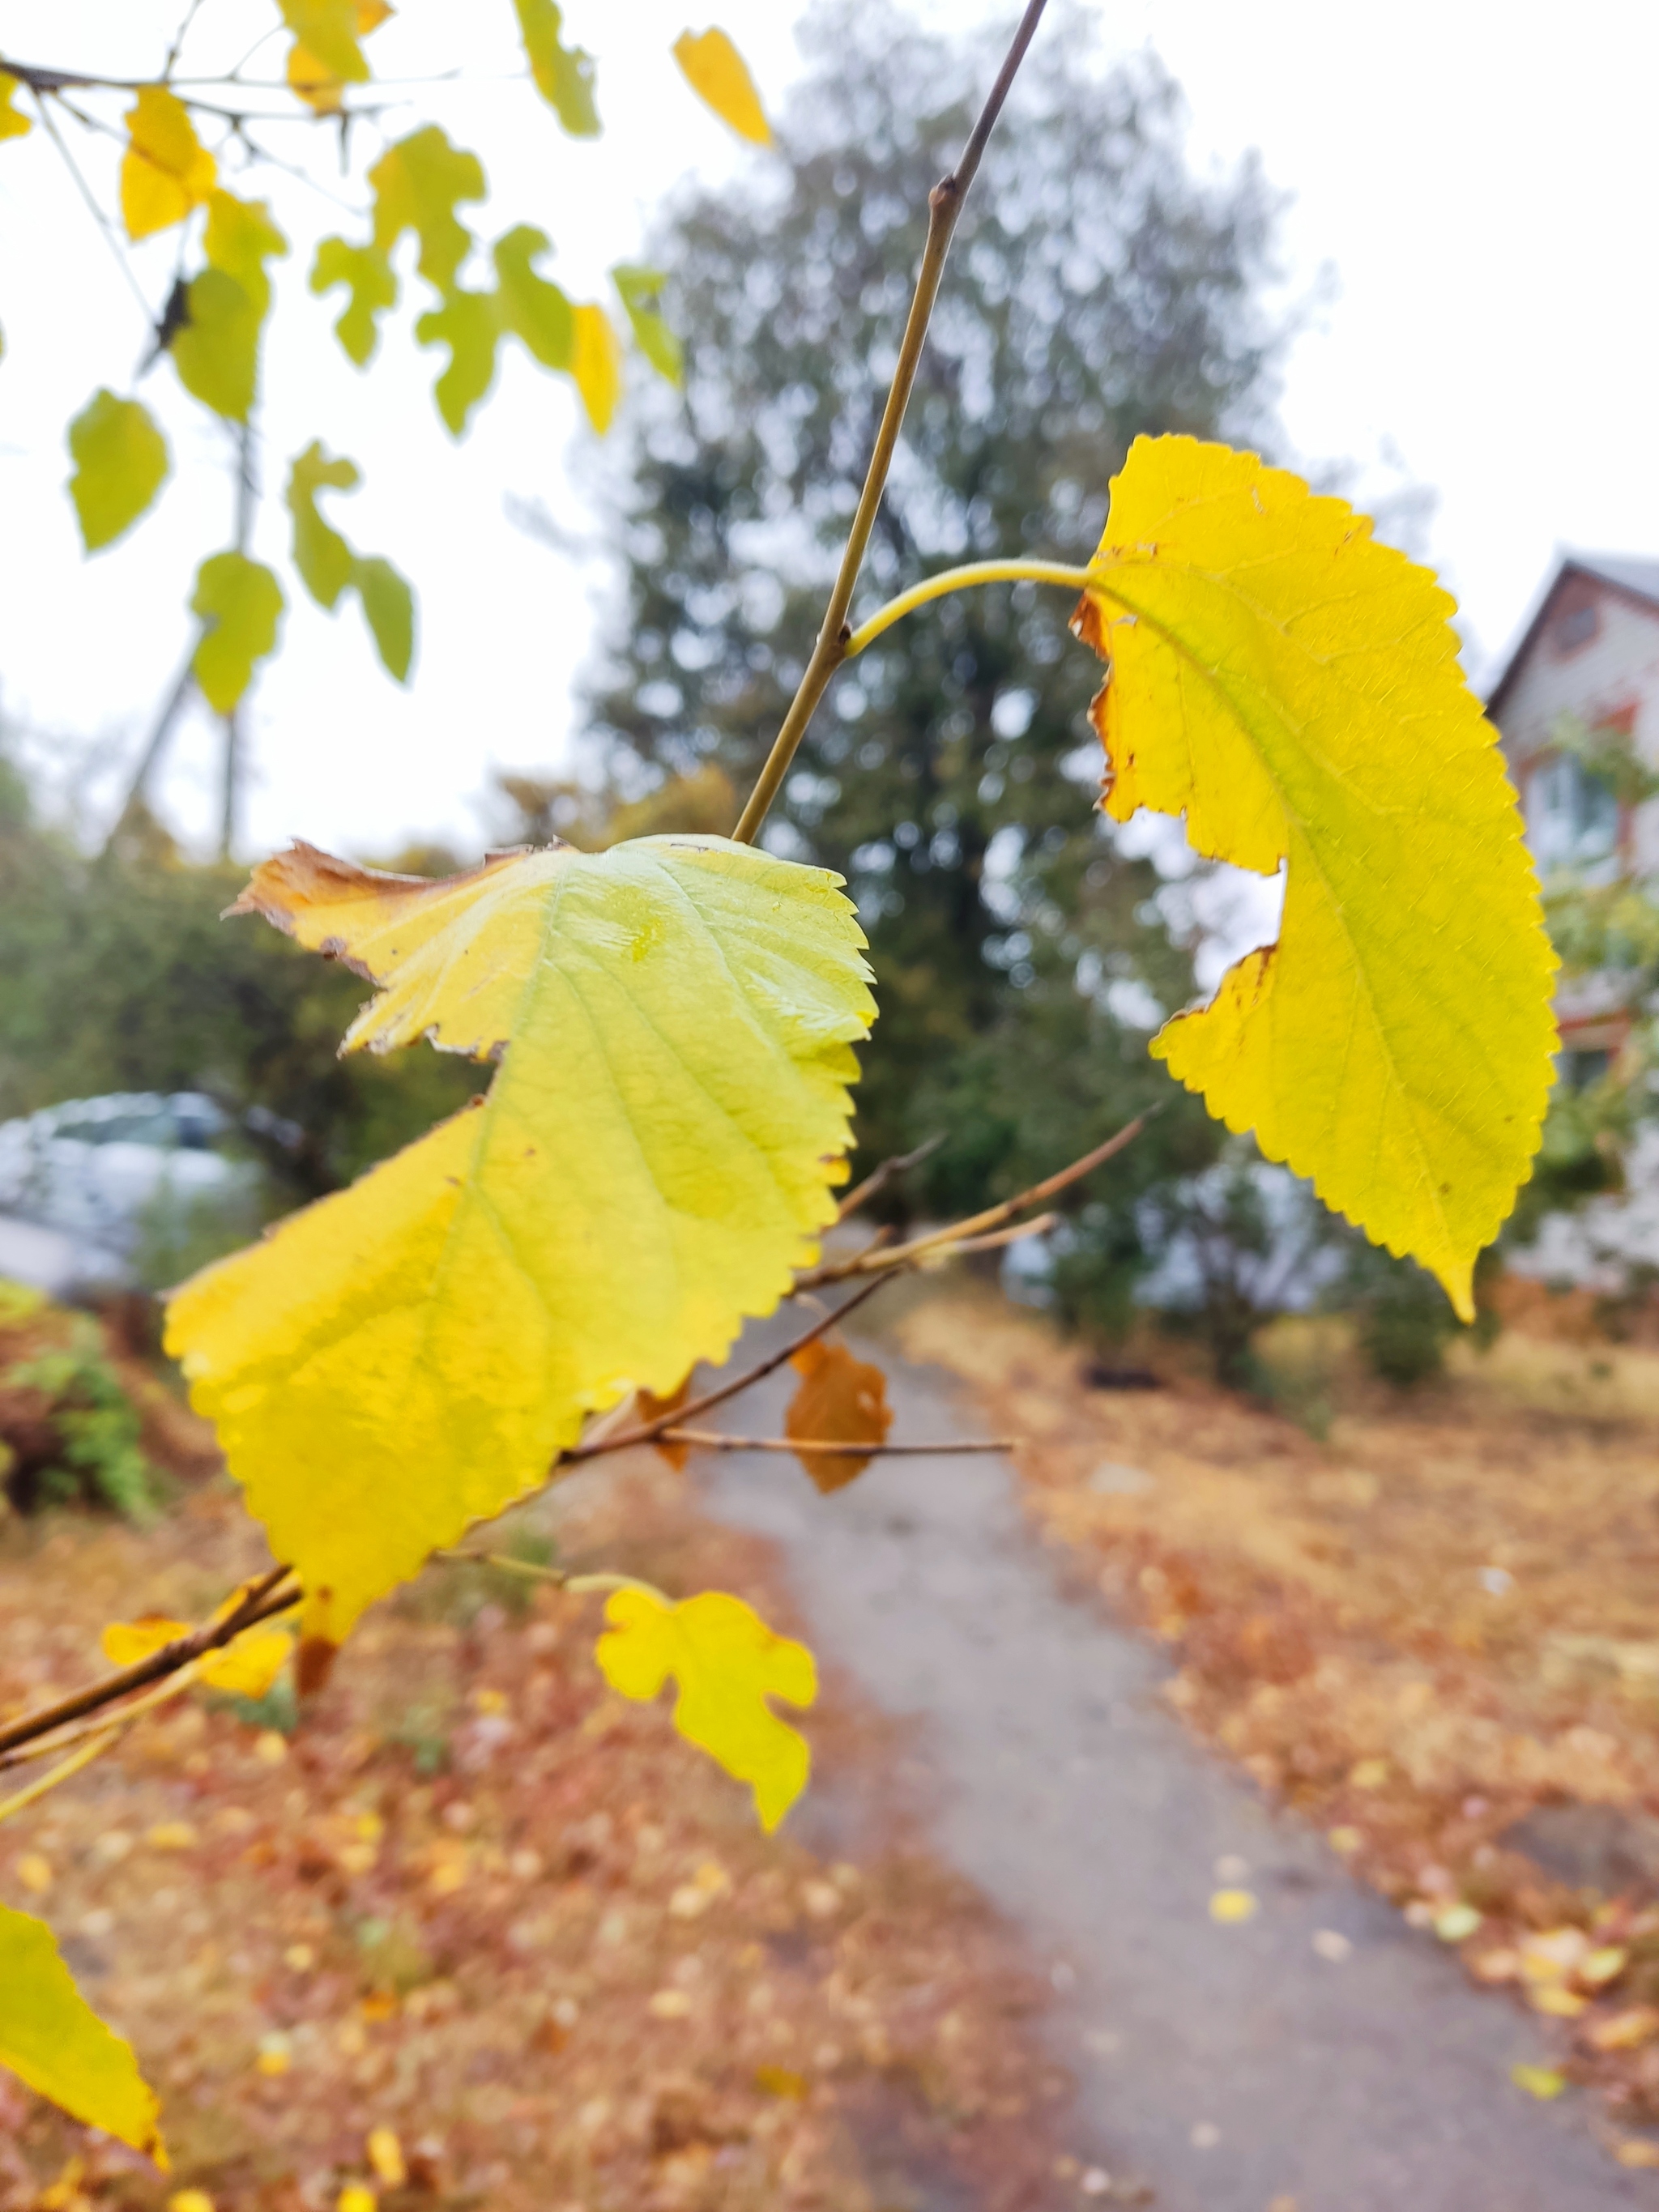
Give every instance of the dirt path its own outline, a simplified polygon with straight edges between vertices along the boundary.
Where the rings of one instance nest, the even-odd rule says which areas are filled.
[[[1659,2202],[1659,2178],[1620,2171],[1591,2137],[1583,2105],[1534,2103],[1508,2080],[1510,2065],[1547,2056],[1537,2027],[1465,1984],[1452,1961],[1346,1876],[1320,1839],[1267,1811],[1247,1780],[1197,1749],[1158,1695],[1165,1665],[1154,1649],[1060,1594],[1053,1567],[1026,1532],[1008,1464],[993,1456],[880,1462],[848,1490],[821,1501],[791,1462],[730,1454],[702,1471],[705,1498],[716,1515],[781,1545],[823,1657],[847,1668],[884,1710],[915,1723],[907,1795],[927,1808],[933,1843],[1039,1946],[1060,1993],[1055,2049],[1079,2083],[1073,2126],[1080,2197],[1123,2202],[1148,2183],[1163,2212],[1579,2212]],[[898,1438],[983,1433],[957,1385],[937,1371],[903,1364],[883,1346]],[[1260,1909],[1243,1924],[1216,1925],[1209,1900],[1222,1887],[1250,1890]],[[778,1431],[787,1385],[744,1401],[744,1426]]]

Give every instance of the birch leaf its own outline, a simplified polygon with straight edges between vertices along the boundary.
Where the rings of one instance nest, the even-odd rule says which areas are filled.
[[[167,1336],[279,1558],[294,1561],[308,1592],[307,1632],[338,1644],[364,1606],[416,1570],[430,1551],[537,1486],[586,1419],[638,1387],[666,1395],[699,1360],[722,1358],[745,1318],[771,1311],[834,1215],[860,1039],[873,1014],[856,917],[836,877],[716,838],[653,837],[587,855],[565,847],[502,857],[444,882],[376,874],[298,846],[258,869],[241,901],[308,945],[342,957],[382,987],[347,1035],[346,1047],[383,1050],[422,1039],[481,1060],[503,1054],[489,1095],[349,1188],[286,1219],[257,1246],[204,1271],[172,1299]]]
[[[196,679],[207,702],[219,714],[230,714],[248,689],[256,663],[273,652],[284,599],[278,580],[269,568],[234,550],[208,558],[199,567],[191,606],[205,625],[191,662]]]
[[[686,1740],[707,1752],[732,1777],[750,1784],[762,1826],[770,1833],[805,1789],[810,1771],[810,1750],[805,1739],[770,1710],[769,1696],[807,1708],[816,1698],[817,1680],[813,1656],[803,1644],[779,1636],[748,1606],[732,1595],[712,1591],[672,1604],[641,1588],[615,1591],[605,1603],[609,1632],[599,1639],[595,1656],[609,1685],[621,1694],[641,1702],[653,1699],[671,1677],[678,1684],[673,1725]]]
[[[1199,854],[1287,878],[1279,941],[1230,969],[1211,1006],[1168,1023],[1151,1049],[1235,1132],[1253,1128],[1265,1154],[1310,1180],[1323,1200],[1396,1255],[1410,1254],[1439,1277],[1461,1316],[1472,1319],[1472,1263],[1507,1215],[1535,1152],[1553,1075],[1552,954],[1517,808],[1492,730],[1461,677],[1452,603],[1428,572],[1372,539],[1369,520],[1252,455],[1182,437],[1137,440],[1111,490],[1111,511],[1073,626],[1110,664],[1092,712],[1108,755],[1107,811],[1124,822],[1141,805],[1185,817],[1188,839]]]
[[[16,95],[21,88],[21,81],[7,70],[0,68],[0,142],[27,134],[33,127],[32,118],[17,112],[15,103]]]
[[[174,94],[161,84],[141,85],[127,115],[128,144],[122,159],[119,184],[122,219],[129,237],[136,241],[181,222],[214,191],[217,175],[216,159],[200,143],[187,110]]]
[[[75,469],[69,485],[85,549],[90,554],[116,541],[148,510],[168,473],[169,456],[165,437],[143,404],[101,388],[69,426],[68,442]]]
[[[535,83],[544,100],[553,108],[566,132],[577,137],[595,137],[601,130],[593,94],[594,66],[590,56],[581,50],[563,46],[562,9],[551,0],[514,0],[522,41]]]
[[[817,1339],[793,1355],[791,1363],[801,1378],[785,1416],[785,1434],[793,1440],[878,1444],[886,1441],[893,1413],[886,1398],[884,1375],[878,1366],[859,1360],[845,1346]],[[820,1492],[827,1495],[852,1481],[870,1465],[868,1456],[818,1453],[797,1448],[801,1466]]]
[[[47,1926],[31,1916],[0,1906],[0,2062],[39,2094],[50,2099],[75,2118],[100,2130],[166,2166],[156,2097],[143,2079],[131,2045],[99,2019],[81,1995]]]
[[[747,65],[726,33],[713,27],[698,36],[687,30],[675,43],[672,54],[695,91],[717,115],[745,140],[763,146],[772,143],[772,135]]]

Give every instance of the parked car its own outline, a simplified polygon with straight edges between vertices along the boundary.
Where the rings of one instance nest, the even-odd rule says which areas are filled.
[[[257,1211],[260,1178],[254,1162],[231,1157],[222,1148],[234,1126],[213,1100],[200,1092],[119,1094],[64,1103],[0,1125],[0,1273],[62,1297],[143,1282],[222,1223],[228,1233],[216,1241],[234,1243]]]

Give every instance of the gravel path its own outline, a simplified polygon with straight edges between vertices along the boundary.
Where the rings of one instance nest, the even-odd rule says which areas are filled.
[[[932,1843],[1026,1932],[1060,1993],[1053,2037],[1079,2087],[1072,2120],[1081,2203],[1122,2201],[1149,2183],[1161,2212],[1584,2212],[1659,2203],[1659,2176],[1620,2170],[1592,2139],[1583,2100],[1538,2104],[1509,2081],[1510,2065],[1548,2057],[1543,2027],[1468,1986],[1452,1960],[1346,1876],[1321,1839],[1266,1808],[1246,1779],[1194,1745],[1158,1694],[1164,1662],[1094,1606],[1068,1602],[1020,1516],[1012,1468],[994,1455],[878,1462],[855,1485],[824,1501],[789,1460],[735,1453],[702,1462],[704,1497],[715,1515],[779,1543],[822,1656],[849,1670],[881,1708],[915,1723],[903,1795],[929,1808]],[[883,1346],[898,1439],[985,1433],[951,1379],[901,1362]],[[742,1426],[778,1434],[787,1384],[775,1382],[742,1401]],[[1217,1887],[1249,1888],[1260,1907],[1246,1923],[1217,1926],[1207,1908]]]

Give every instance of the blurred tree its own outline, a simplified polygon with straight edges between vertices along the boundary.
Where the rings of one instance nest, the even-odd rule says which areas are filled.
[[[1173,1087],[1144,1053],[1146,1029],[1192,994],[1189,953],[1169,943],[1149,863],[1125,859],[1092,805],[1101,752],[1083,716],[1101,670],[1067,635],[1065,596],[1023,586],[969,593],[930,605],[840,675],[805,744],[768,841],[847,873],[871,936],[883,1010],[858,1099],[866,1156],[900,1151],[943,1128],[925,1195],[942,1206],[1015,1185]],[[659,249],[688,356],[684,398],[642,394],[617,514],[627,595],[592,715],[608,775],[636,790],[714,763],[741,792],[763,759],[809,651],[865,463],[923,241],[927,192],[963,139],[988,49],[926,35],[891,9],[846,0],[810,19],[811,71],[781,131],[781,174],[684,203]],[[1252,163],[1216,183],[1197,181],[1181,154],[1178,91],[1150,57],[1103,75],[1090,64],[1088,19],[1074,6],[1026,66],[994,152],[997,186],[969,214],[952,258],[870,559],[869,596],[884,597],[940,565],[1016,547],[1080,562],[1098,540],[1109,477],[1140,431],[1261,439],[1282,326],[1265,309],[1277,204]],[[1212,1158],[1218,1132],[1183,1093],[1113,1178],[1121,1190]],[[1135,1262],[1133,1226],[1120,1209],[1100,1237],[1113,1271]]]

